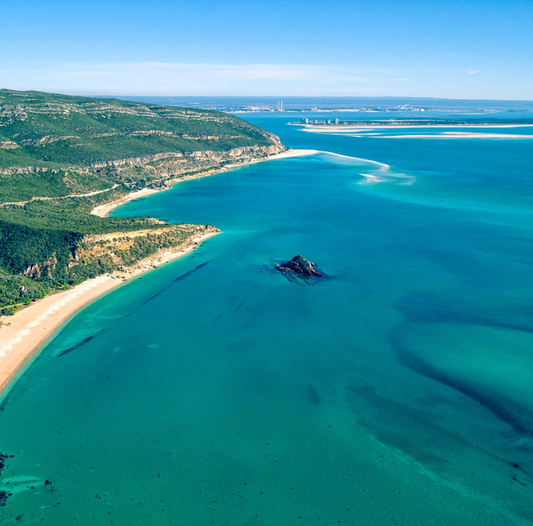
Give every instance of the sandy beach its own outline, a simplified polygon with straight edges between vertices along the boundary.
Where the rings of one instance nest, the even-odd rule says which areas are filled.
[[[268,161],[277,160],[295,157],[299,157],[317,154],[321,152],[319,150],[309,149],[290,149],[278,154],[272,155],[266,158],[261,158],[253,160],[245,164],[250,164],[260,162]],[[231,167],[240,166],[242,165],[231,165]]]
[[[91,214],[101,217],[105,217],[114,209],[130,201],[144,197],[158,192],[169,188],[166,187],[161,189],[151,189],[147,188],[134,192],[130,193],[118,200],[95,207],[91,212]]]
[[[217,234],[219,231],[212,231],[207,234],[193,238],[183,245],[156,254],[139,262],[125,272],[118,272],[88,280],[69,290],[51,295],[28,307],[21,310],[14,315],[2,317],[3,325],[0,330],[0,397],[6,394],[7,388],[20,370],[24,369],[38,353],[45,341],[66,321],[79,310],[103,295],[137,276],[190,253],[203,241]]]
[[[116,272],[112,275],[101,276],[84,282],[69,290],[51,295],[21,310],[14,315],[1,317],[3,325],[0,329],[0,397],[7,392],[7,388],[20,370],[28,365],[42,347],[44,342],[67,320],[79,310],[98,298],[132,278],[191,252],[204,240],[217,234],[217,230],[202,236],[192,239],[184,245],[156,254],[139,262],[124,272]],[[254,163],[317,154],[318,150],[288,150],[282,153],[233,165],[173,181],[171,185],[158,189],[145,189],[131,193],[118,200],[96,207],[91,213],[104,218],[112,210],[128,202],[168,189],[172,184],[193,178],[203,177]]]

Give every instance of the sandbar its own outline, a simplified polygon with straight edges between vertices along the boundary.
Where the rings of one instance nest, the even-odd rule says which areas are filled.
[[[303,130],[307,132],[340,134],[374,130],[401,129],[425,129],[458,128],[510,128],[533,127],[533,124],[488,124],[433,124],[393,125],[389,124],[351,125],[301,125]]]
[[[533,139],[533,135],[520,134],[488,133],[459,132],[441,132],[443,133],[433,135],[427,134],[394,135],[379,135],[375,138],[398,139],[418,139],[422,138],[437,139],[512,139]]]

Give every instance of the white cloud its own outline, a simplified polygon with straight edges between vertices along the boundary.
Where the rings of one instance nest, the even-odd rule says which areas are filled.
[[[479,73],[479,70],[477,70],[469,69],[468,72],[468,74],[475,74]]]

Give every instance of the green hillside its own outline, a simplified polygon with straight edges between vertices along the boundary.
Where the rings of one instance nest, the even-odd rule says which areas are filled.
[[[196,231],[189,226],[167,225],[149,218],[101,218],[90,213],[95,206],[114,200],[127,193],[146,187],[165,187],[177,179],[200,175],[228,164],[266,156],[284,150],[277,137],[237,117],[221,112],[129,102],[112,99],[100,99],[43,93],[0,90],[0,310],[56,289],[70,286],[90,277],[119,268],[169,245],[183,243]],[[132,254],[118,253],[110,247],[108,255],[98,249],[98,257],[91,258],[89,250],[82,264],[74,258],[87,236],[143,230],[144,234],[127,243]],[[46,268],[46,272],[31,270]]]
[[[195,158],[196,152],[208,152],[215,160],[233,149],[242,148],[272,147],[277,144],[277,137],[235,116],[213,111],[154,105],[108,99],[99,99],[32,92],[0,91],[0,202],[23,200],[36,196],[53,197],[104,189],[115,183],[143,183],[154,177],[153,170],[142,169],[150,163],[156,167],[163,159],[201,164],[202,158]]]

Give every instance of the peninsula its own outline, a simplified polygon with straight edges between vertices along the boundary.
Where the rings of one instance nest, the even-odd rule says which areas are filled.
[[[110,210],[128,200],[168,188],[176,182],[225,170],[236,165],[291,155],[276,136],[237,117],[214,111],[42,93],[0,90],[0,310],[3,325],[0,329],[0,390],[4,387],[17,369],[60,324],[83,305],[131,277],[185,254],[203,240],[217,233],[218,229],[211,225],[171,224],[149,217],[115,218],[106,217]]]

